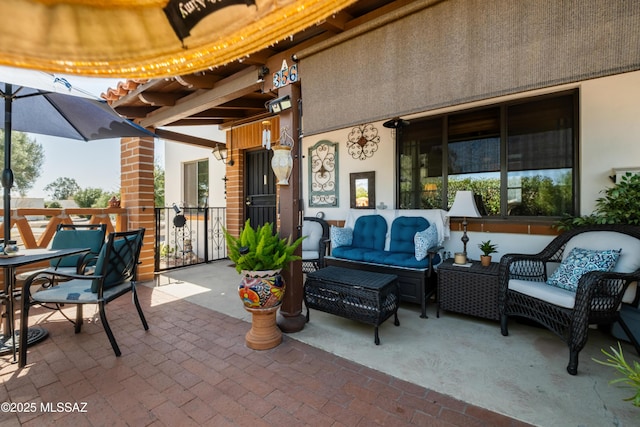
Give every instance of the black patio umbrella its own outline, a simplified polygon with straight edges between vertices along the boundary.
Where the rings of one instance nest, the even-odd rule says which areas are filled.
[[[57,92],[38,89],[7,83],[0,83],[0,111],[5,111],[4,122],[0,121],[0,128],[4,129],[4,168],[0,178],[4,191],[4,240],[10,239],[10,192],[13,185],[13,173],[11,167],[11,130],[87,141],[111,138],[130,137],[155,137],[155,134],[120,116],[104,101]]]

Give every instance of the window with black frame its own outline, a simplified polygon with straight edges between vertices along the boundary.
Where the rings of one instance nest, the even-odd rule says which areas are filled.
[[[442,162],[442,119],[416,121],[409,126],[402,129],[399,158],[399,201],[398,206],[402,209],[433,208],[440,208],[442,204],[442,189],[443,185]]]
[[[402,209],[450,208],[457,190],[472,190],[479,197],[486,215],[508,217],[555,217],[574,213],[576,129],[574,106],[577,92],[500,104],[475,110],[453,113],[433,118],[411,120],[399,136],[399,177],[398,206]]]

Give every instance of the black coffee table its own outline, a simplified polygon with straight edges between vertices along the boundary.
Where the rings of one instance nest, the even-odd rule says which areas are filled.
[[[309,321],[309,308],[315,309],[375,326],[375,344],[379,345],[380,341],[378,331],[378,327],[393,314],[395,316],[394,325],[399,326],[397,313],[399,301],[399,294],[398,279],[396,275],[385,274],[330,266],[307,274],[304,288],[304,300],[307,307],[306,320]]]

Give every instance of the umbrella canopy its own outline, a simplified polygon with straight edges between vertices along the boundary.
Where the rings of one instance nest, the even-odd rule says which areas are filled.
[[[242,58],[288,37],[324,20],[356,0],[82,0],[1,0],[0,5],[0,16],[10,17],[11,22],[0,27],[0,64],[64,73],[110,77],[160,77],[187,74],[218,66]]]
[[[0,111],[6,111],[7,106],[11,108],[10,125],[12,130],[86,141],[131,136],[155,136],[153,133],[120,116],[104,101],[74,96],[16,85],[7,86],[0,81]],[[7,122],[0,122],[0,128],[5,129]]]
[[[0,111],[4,111],[5,119],[0,124],[0,128],[4,129],[4,167],[1,178],[4,189],[4,239],[10,239],[10,192],[13,185],[13,173],[11,169],[11,131],[15,130],[87,141],[110,138],[127,137],[155,137],[153,133],[120,116],[105,102],[95,99],[86,98],[5,83],[0,83]]]

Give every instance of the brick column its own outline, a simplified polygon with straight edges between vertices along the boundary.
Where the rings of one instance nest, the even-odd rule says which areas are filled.
[[[154,191],[154,138],[122,138],[121,143],[121,206],[127,209],[128,215],[128,223],[125,227],[129,230],[145,228],[144,243],[141,252],[138,273],[138,281],[144,281],[153,280],[154,272],[155,238]]]
[[[241,227],[244,223],[245,202],[244,187],[244,150],[241,149],[236,135],[232,134],[237,130],[232,129],[226,133],[226,143],[228,150],[228,154],[227,161],[231,160],[233,165],[227,163],[226,170],[227,183],[226,226],[230,233],[235,236],[239,235]]]

